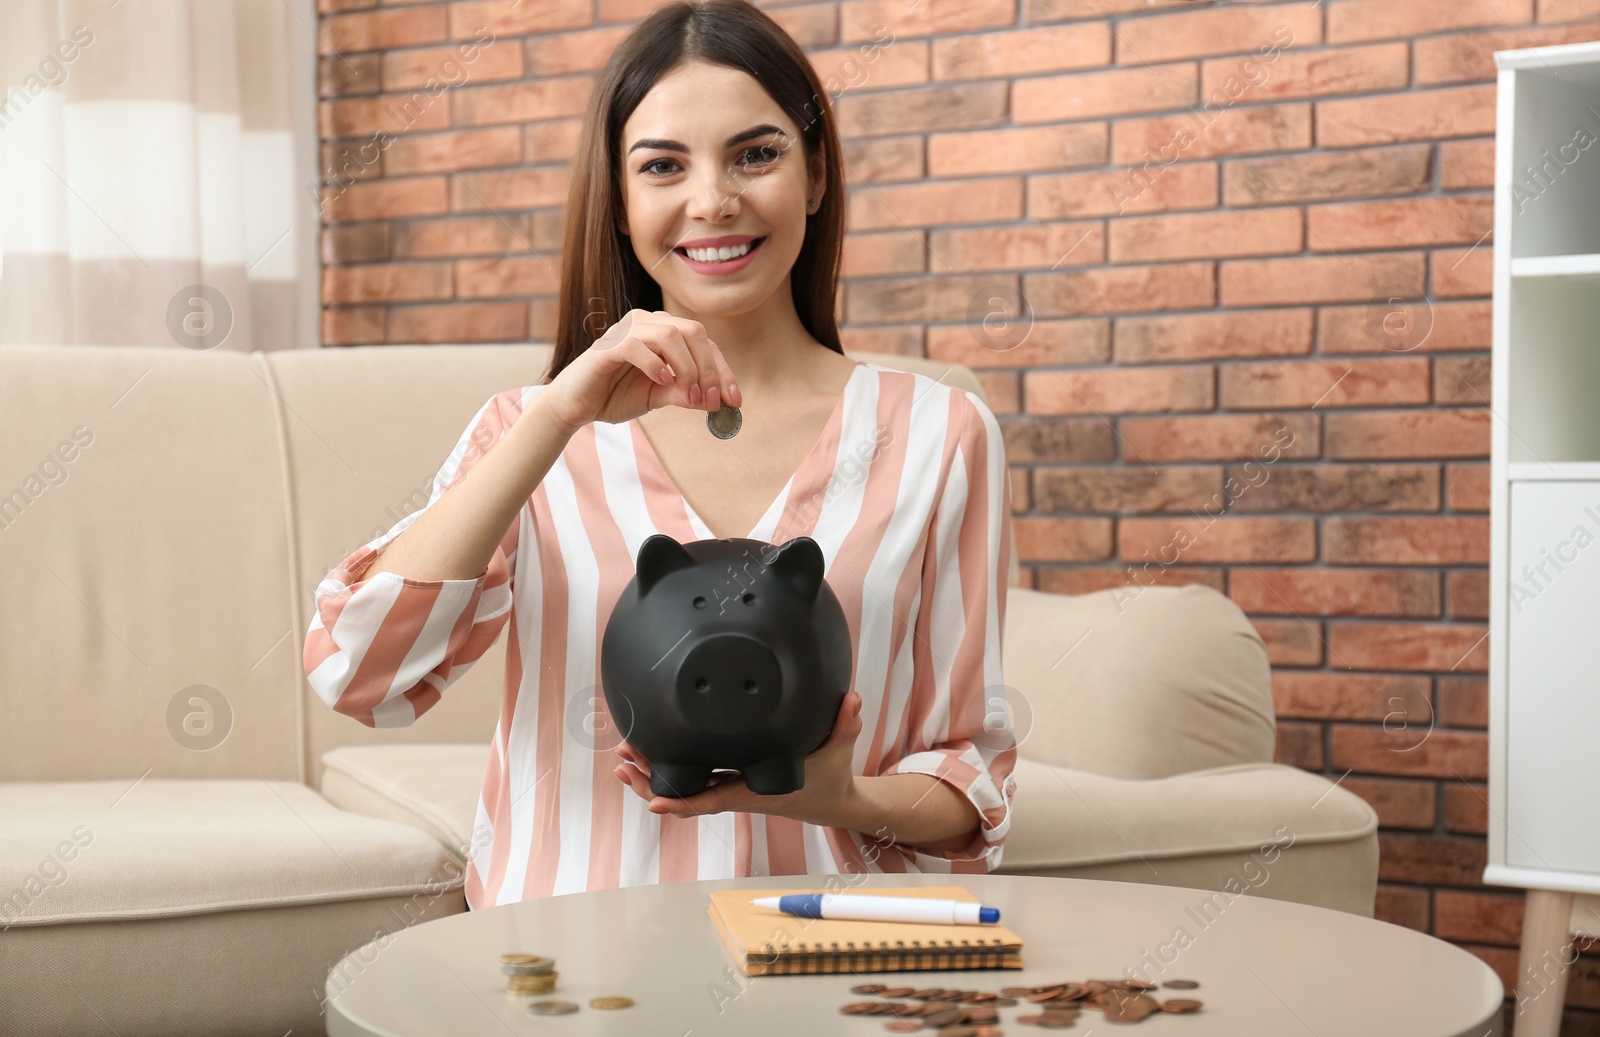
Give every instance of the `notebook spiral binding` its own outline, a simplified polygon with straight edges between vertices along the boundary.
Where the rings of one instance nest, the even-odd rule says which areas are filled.
[[[993,968],[1003,967],[1006,953],[1003,940],[996,938],[992,940],[930,941],[912,940],[909,947],[904,940],[867,942],[858,947],[854,941],[847,941],[843,950],[837,942],[805,944],[776,948],[770,941],[761,945],[763,954],[751,955],[751,960],[776,973],[817,972],[829,973],[843,971],[841,964],[852,971],[867,964],[893,959],[893,970]]]

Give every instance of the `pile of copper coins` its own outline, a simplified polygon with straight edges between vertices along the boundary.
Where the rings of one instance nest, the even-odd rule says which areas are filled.
[[[871,995],[872,999],[847,1003],[839,1009],[843,1015],[893,1015],[884,1025],[887,1031],[905,1033],[928,1029],[937,1030],[939,1037],[1002,1037],[999,1009],[1024,1006],[1014,1021],[1019,1024],[1054,1029],[1072,1028],[1085,1009],[1099,1011],[1107,1023],[1134,1023],[1160,1013],[1189,1013],[1201,1011],[1202,1002],[1191,998],[1159,998],[1150,992],[1160,990],[1157,984],[1137,979],[1066,982],[1030,987],[1006,987],[997,992],[940,988],[918,989],[870,983],[851,987],[853,995]],[[1191,990],[1200,985],[1192,980],[1170,980],[1159,986],[1174,990]]]
[[[547,994],[554,990],[557,976],[552,958],[526,953],[507,953],[500,956],[502,971],[507,977],[507,996],[522,997]],[[545,999],[531,1002],[527,1007],[530,1012],[537,1015],[561,1015],[579,1011],[579,1005],[574,1002],[556,999]],[[630,1007],[635,1003],[631,998],[617,995],[609,995],[590,998],[589,1005],[593,1009],[612,1010]]]

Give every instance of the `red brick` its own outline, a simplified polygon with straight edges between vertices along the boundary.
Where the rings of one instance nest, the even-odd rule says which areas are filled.
[[[531,246],[528,219],[525,215],[514,214],[506,216],[458,217],[429,220],[411,220],[395,223],[392,235],[394,258],[438,258],[475,255],[497,255],[509,252],[527,252]]]
[[[1415,718],[1402,714],[1383,725],[1331,724],[1331,763],[1336,770],[1353,769],[1361,773],[1419,776],[1443,778],[1483,778],[1487,772],[1487,742],[1485,734],[1441,730],[1430,725],[1427,714]],[[1334,651],[1342,651],[1336,635],[1330,643]]]
[[[375,53],[342,55],[323,55],[318,57],[318,96],[323,98],[361,94],[372,94],[380,91],[380,55]]]
[[[1450,457],[1488,457],[1491,413],[1488,407],[1404,411],[1335,413],[1328,416],[1328,449],[1330,459],[1352,459]]]
[[[1430,677],[1389,674],[1360,674],[1342,671],[1273,672],[1272,683],[1275,712],[1278,716],[1326,720],[1356,720],[1381,721],[1398,710],[1425,716],[1430,694]],[[1235,569],[1231,578],[1236,581],[1241,570]]]
[[[1315,523],[1312,519],[1290,518],[1176,517],[1120,518],[1117,528],[1119,556],[1128,562],[1151,558],[1170,565],[1181,561],[1187,564],[1221,562],[1302,562],[1314,560],[1316,550]]]
[[[1419,36],[1450,29],[1486,25],[1518,25],[1531,22],[1533,17],[1533,0],[1431,0],[1424,4],[1397,4],[1387,0],[1344,0],[1328,8],[1328,43],[1340,43],[1376,39]]]
[[[858,277],[888,274],[924,273],[927,263],[927,240],[922,231],[905,230],[866,234],[848,234],[845,239],[841,271],[843,277]]]
[[[1300,252],[1304,246],[1305,228],[1301,211],[1293,208],[1131,217],[1110,220],[1109,258],[1116,263],[1211,257],[1269,255]]]
[[[907,181],[921,180],[925,175],[924,139],[921,135],[910,137],[893,137],[873,139],[856,139],[843,141],[843,158],[847,183],[853,185],[861,183]]]
[[[1556,22],[1592,16],[1600,12],[1600,6],[1597,6],[1596,0],[1540,0],[1538,7],[1538,21],[1542,23]]]
[[[598,17],[603,22],[626,21],[639,21],[672,0],[598,0]]]
[[[1050,593],[1070,595],[1088,594],[1113,588],[1132,588],[1152,585],[1165,586],[1204,585],[1222,593],[1225,581],[1224,570],[1216,567],[1176,565],[1172,566],[1150,566],[1146,572],[1135,567],[1112,568],[1088,566],[1053,567],[1040,570],[1040,583],[1037,589]]]
[[[1341,787],[1357,795],[1371,805],[1378,814],[1380,827],[1387,828],[1433,830],[1436,813],[1436,786],[1433,782],[1376,778],[1363,778],[1352,775],[1341,781]]]
[[[1487,620],[1489,616],[1489,592],[1487,571],[1452,571],[1447,574],[1447,595],[1450,615],[1455,618]]]
[[[1012,86],[1013,119],[1019,124],[1094,119],[1184,107],[1198,102],[1198,65],[1193,62],[1179,62],[1170,64],[1111,69],[1062,75],[1018,79]]]
[[[899,327],[861,327],[840,329],[842,343],[847,352],[879,352],[918,357],[923,355],[923,334],[921,326],[903,326]]]
[[[1070,364],[1104,363],[1110,359],[1110,321],[1103,317],[1073,320],[1034,320],[1024,341],[1011,348],[998,349],[981,327],[969,324],[928,327],[926,358],[976,368],[989,366],[1046,367]]]
[[[1429,931],[1429,914],[1430,890],[1415,887],[1380,884],[1375,893],[1374,916],[1376,920],[1402,926],[1424,933]]]
[[[451,210],[458,212],[516,210],[564,204],[567,199],[569,171],[566,167],[541,167],[466,174],[451,177]]]
[[[1493,228],[1493,198],[1486,193],[1443,197],[1346,203],[1309,207],[1310,246],[1313,251],[1357,250],[1476,242]]]
[[[1517,946],[1521,941],[1524,898],[1522,893],[1497,893],[1440,889],[1435,892],[1435,936],[1445,939]]]
[[[1067,20],[1102,18],[1108,15],[1135,12],[1144,13],[1154,9],[1192,9],[1193,0],[1023,0],[1024,20],[1031,25]]]
[[[1061,265],[1072,267],[1103,264],[1106,259],[1105,235],[1100,221],[1068,221],[1064,222],[1033,222],[1007,227],[931,231],[928,235],[927,248],[932,269],[938,273],[984,270],[1008,271],[1031,268],[1053,269]]]
[[[1473,31],[1425,37],[1414,41],[1416,80],[1420,86],[1440,83],[1496,80],[1498,74],[1492,54],[1497,50],[1520,49],[1594,40],[1600,27],[1593,19],[1600,11],[1594,0],[1575,0],[1570,17],[1590,19],[1582,24],[1543,27],[1497,28],[1490,31]],[[1550,21],[1543,15],[1558,0],[1542,0],[1540,21]]]
[[[1282,53],[1269,65],[1253,55],[1245,60],[1235,57],[1204,61],[1201,73],[1202,95],[1213,103],[1224,103],[1231,94],[1242,90],[1241,97],[1249,102],[1403,89],[1410,83],[1410,51],[1407,42],[1386,44],[1297,53]]]
[[[1015,275],[954,275],[941,277],[884,278],[851,282],[844,287],[847,314],[849,322],[886,323],[970,320],[974,307],[989,307],[989,298],[1003,295],[1007,299],[1015,299]]]
[[[1287,720],[1276,723],[1274,762],[1318,772],[1324,770],[1323,735],[1321,724]]]
[[[1223,201],[1230,206],[1283,205],[1299,202],[1332,200],[1341,198],[1415,194],[1431,189],[1431,144],[1406,144],[1322,153],[1313,153],[1228,160],[1224,165]]]
[[[1093,22],[1047,27],[1032,25],[1025,29],[935,39],[932,44],[932,65],[934,78],[942,80],[1021,77],[1056,71],[1105,65],[1112,60],[1110,23]]]
[[[321,249],[322,261],[328,265],[378,261],[390,258],[389,246],[390,240],[388,223],[369,223],[336,225],[325,229],[321,233]]]
[[[1495,146],[1493,137],[1466,140],[1444,141],[1439,144],[1440,185],[1443,190],[1455,190],[1492,187],[1494,183]]]
[[[450,17],[450,34],[453,39],[484,39],[491,33],[496,37],[549,33],[557,30],[584,27],[593,24],[594,13],[592,0],[521,0],[513,5],[500,0],[455,0],[447,7]]]
[[[1488,727],[1488,711],[1487,680],[1483,677],[1444,675],[1439,677],[1439,713],[1441,723],[1448,727],[1466,727],[1482,729]]]
[[[929,42],[897,39],[890,45],[861,44],[830,49],[807,49],[807,56],[829,98],[835,98],[847,90],[880,90],[894,87],[922,85],[929,82]]]
[[[1150,62],[1225,53],[1257,54],[1260,48],[1310,46],[1322,42],[1322,13],[1318,2],[1276,4],[1264,9],[1241,4],[1187,13],[1168,13],[1121,21],[1117,35],[1117,60],[1123,63]]]
[[[372,138],[384,133],[393,135],[448,129],[450,124],[449,106],[443,95],[437,97],[424,93],[388,93],[378,95],[319,101],[319,134],[322,139],[355,137]]]
[[[1336,565],[1371,565],[1376,564],[1433,565],[1488,564],[1489,524],[1485,517],[1460,516],[1357,517],[1335,516],[1325,520],[1323,528],[1324,561]]]
[[[1274,463],[1279,457],[1295,458],[1316,457],[1320,452],[1320,414],[1287,413],[1128,418],[1121,420],[1121,434],[1133,461],[1255,460]]]
[[[353,221],[438,214],[448,211],[448,193],[445,178],[433,176],[367,182],[324,188],[322,194],[323,216],[328,221]]]
[[[522,132],[514,126],[488,130],[400,137],[390,144],[384,155],[385,173],[391,176],[418,173],[517,165],[522,157]]]
[[[1433,251],[1429,257],[1435,296],[1439,298],[1479,297],[1491,295],[1492,289],[1493,254],[1491,246],[1486,242],[1467,249],[1442,249]]]
[[[1442,302],[1426,300],[1419,280],[1409,283],[1417,285],[1392,303],[1381,294],[1365,306],[1325,307],[1319,311],[1319,341],[1324,354],[1357,353],[1399,353],[1414,350],[1425,352],[1491,348],[1491,310],[1488,301]]]
[[[1271,666],[1313,667],[1322,665],[1324,644],[1320,624],[1302,619],[1272,619],[1251,617],[1251,623],[1263,639]]]
[[[386,308],[382,306],[360,306],[356,307],[323,308],[322,313],[322,338],[324,346],[364,345],[384,342],[385,338],[385,320]]]
[[[1485,835],[1487,831],[1488,810],[1486,785],[1452,780],[1444,786],[1444,823],[1446,831],[1464,834]]]
[[[841,9],[841,39],[845,42],[882,39],[882,27],[892,27],[894,39],[938,35],[1007,26],[1016,24],[1017,10],[1014,0],[924,0],[910,8],[900,0],[854,0]]]
[[[1437,402],[1444,404],[1477,404],[1490,405],[1492,401],[1492,374],[1490,358],[1486,356],[1440,356],[1434,363],[1434,395]]]
[[[524,143],[523,152],[524,162],[536,165],[571,161],[576,154],[582,127],[582,119],[556,119],[555,120],[528,122],[522,125]]]
[[[1214,371],[1209,365],[1162,365],[1153,367],[1063,371],[1055,370],[1027,372],[1024,377],[1024,389],[1030,414],[1106,413],[1209,410],[1214,406]]]
[[[1187,161],[1199,158],[1310,148],[1312,144],[1312,110],[1309,101],[1205,111],[1203,115],[1164,116],[1142,119],[1125,119],[1114,123],[1112,134],[1112,154],[1114,162],[1131,163],[1164,158],[1175,152]]]
[[[1451,511],[1486,512],[1490,510],[1490,466],[1486,464],[1457,463],[1446,466],[1446,480],[1448,505]]]
[[[437,42],[447,38],[446,6],[424,6],[420,7],[331,15],[319,19],[318,48],[320,54],[340,54],[350,52],[383,50]]]
[[[1329,654],[1338,665],[1352,668],[1438,671],[1459,669],[1463,672],[1482,672],[1486,670],[1487,646],[1486,630],[1481,624],[1449,623],[1329,621]]]
[[[1012,522],[1018,562],[1053,561],[1104,561],[1112,556],[1112,520],[1104,518],[1069,518],[1018,516]]]
[[[1365,255],[1323,256],[1308,258],[1224,260],[1220,264],[1221,304],[1227,307],[1258,305],[1287,305],[1320,302],[1370,301],[1381,296],[1389,285],[1423,285],[1424,255],[1418,252]]]
[[[1227,312],[1118,318],[1114,332],[1115,358],[1120,363],[1142,363],[1163,361],[1310,354],[1312,347],[1313,311],[1309,308],[1254,311],[1231,310]]]
[[[1234,510],[1255,512],[1274,511],[1338,512],[1343,511],[1439,511],[1441,496],[1440,470],[1438,464],[1274,464],[1268,469],[1259,462],[1255,465],[1230,466],[1226,477],[1247,492],[1239,492],[1233,503]]]
[[[580,116],[584,114],[594,80],[593,75],[575,75],[497,85],[471,86],[451,91],[450,98],[454,124],[461,127],[548,119],[563,116]]]
[[[839,5],[830,2],[815,4],[774,7],[765,12],[801,47],[808,49],[834,46],[840,42]],[[885,38],[880,33],[875,39]]]
[[[1035,470],[1037,508],[1049,512],[1157,512],[1219,507],[1223,501],[1220,466],[1177,466],[1154,469],[1135,464],[1110,467],[1073,466],[1069,467],[1041,466]]]
[[[443,263],[399,263],[392,262],[325,268],[322,279],[322,296],[325,303],[391,302],[449,298],[452,290],[450,266]]]
[[[1019,220],[1023,214],[1023,180],[1017,177],[992,177],[978,179],[881,186],[870,191],[854,192],[850,198],[848,224],[852,230],[917,227]]]
[[[1071,218],[1142,212],[1162,212],[1216,207],[1218,198],[1218,175],[1215,163],[1177,163],[1165,166],[1155,162],[1125,170],[1055,175],[1035,175],[1028,178],[1028,215],[1034,219]]]
[[[1016,371],[1001,371],[975,372],[990,410],[997,415],[1010,415],[1019,413],[1022,407],[1020,381]]]
[[[844,94],[834,103],[840,136],[856,137],[904,134],[997,126],[1007,122],[1007,82],[981,82],[945,85],[917,91],[887,91],[876,94]]]
[[[1478,136],[1494,133],[1496,85],[1489,84],[1387,94],[1378,96],[1316,102],[1317,143],[1325,148],[1341,148],[1368,144]]]
[[[1231,573],[1229,597],[1245,611],[1254,614],[1309,614],[1339,616],[1373,616],[1438,617],[1441,613],[1440,581],[1437,573],[1408,570],[1371,569],[1339,571],[1322,568],[1299,568],[1277,569],[1253,567]]]
[[[1379,830],[1379,881],[1450,885],[1455,886],[1482,887],[1482,871],[1486,863],[1487,847],[1482,839],[1452,837],[1418,833],[1392,833]]]
[[[932,134],[927,142],[930,176],[949,177],[1019,172],[1052,171],[1074,167],[1104,165],[1108,154],[1108,134],[1105,122],[1094,122],[1019,129],[987,130]]]
[[[455,303],[436,305],[394,307],[390,312],[389,341],[397,343],[514,342],[528,338],[528,308],[527,303],[502,303]]]
[[[488,259],[462,259],[455,263],[456,297],[461,298],[486,298],[557,294],[559,290],[559,257],[520,256]]]
[[[1221,406],[1228,409],[1252,409],[1282,407],[1340,407],[1406,403],[1427,403],[1430,398],[1429,359],[1422,357],[1377,360],[1327,361],[1300,360],[1222,365],[1218,374]]]
[[[394,91],[421,89],[430,86],[430,82],[454,87],[469,82],[480,83],[520,78],[524,73],[522,51],[515,41],[501,40],[484,45],[469,43],[440,47],[393,51],[382,55],[381,72],[384,89]]]
[[[1216,302],[1215,267],[1210,261],[1138,266],[1127,266],[1023,275],[1023,292],[1039,316],[1078,316],[1097,313],[1121,313],[1214,306]]]

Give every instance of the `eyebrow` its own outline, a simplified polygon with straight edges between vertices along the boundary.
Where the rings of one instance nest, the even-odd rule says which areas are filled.
[[[689,149],[684,143],[669,139],[643,138],[633,143],[628,150],[629,154],[642,148],[665,150],[687,153]],[[788,135],[780,128],[770,124],[763,124],[743,131],[727,139],[724,148],[731,148],[744,141],[774,133]]]

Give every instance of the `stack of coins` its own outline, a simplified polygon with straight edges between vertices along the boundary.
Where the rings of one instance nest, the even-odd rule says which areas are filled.
[[[997,992],[946,988],[913,989],[872,983],[851,987],[852,994],[869,995],[874,999],[847,1003],[840,1008],[842,1015],[893,1015],[883,1026],[890,1032],[916,1032],[923,1029],[936,1030],[940,1037],[1000,1037],[998,1009],[1026,1003],[1025,1010],[1014,1018],[1018,1024],[1052,1029],[1073,1027],[1084,1009],[1100,1010],[1106,1022],[1133,1023],[1160,1013],[1189,1013],[1201,1011],[1202,1002],[1187,998],[1159,999],[1148,992],[1157,991],[1157,984],[1133,979],[1090,980],[1023,987],[1006,987]],[[1175,990],[1192,990],[1200,984],[1191,980],[1171,980],[1162,985]],[[901,998],[923,1002],[919,1005],[890,999]]]
[[[507,977],[507,993],[513,995],[532,995],[548,993],[553,990],[558,973],[554,969],[554,962],[551,958],[525,953],[508,953],[501,956],[502,971]]]

